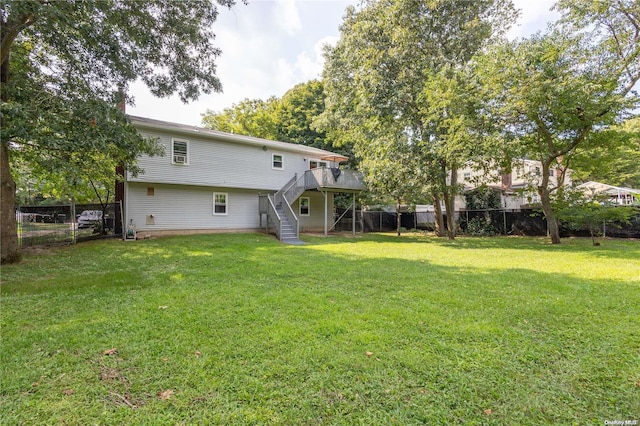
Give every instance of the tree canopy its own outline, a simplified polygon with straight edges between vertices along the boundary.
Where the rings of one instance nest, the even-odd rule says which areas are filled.
[[[563,14],[562,21],[545,33],[533,35],[531,38],[498,44],[479,60],[482,68],[483,85],[490,94],[493,121],[501,124],[503,137],[509,142],[505,147],[507,159],[521,156],[542,162],[541,182],[537,186],[552,242],[560,243],[559,228],[553,205],[555,197],[562,200],[566,172],[573,164],[573,160],[579,149],[597,138],[602,147],[610,141],[601,137],[603,131],[625,120],[640,101],[633,88],[640,78],[640,5],[635,1],[597,2],[578,0],[559,1],[557,7]],[[549,178],[551,168],[561,171],[556,181]]]
[[[412,146],[411,150],[423,166],[397,181],[409,187],[421,185],[431,193],[438,216],[442,217],[439,205],[442,198],[451,220],[447,228],[450,239],[456,234],[453,219],[453,199],[457,191],[454,172],[464,160],[461,155],[474,144],[475,108],[470,107],[474,101],[466,84],[468,75],[465,68],[469,61],[490,39],[503,33],[516,16],[509,0],[453,1],[424,2],[380,0],[365,2],[362,10],[348,9],[341,28],[341,39],[335,47],[327,49],[323,76],[327,95],[325,112],[315,121],[318,127],[335,133],[339,142],[353,142],[363,161],[395,161],[380,158],[380,152],[396,153],[392,150],[379,150],[379,144],[403,142]]]
[[[70,175],[82,175],[95,169],[96,162],[108,161],[121,164],[134,173],[137,156],[158,153],[154,143],[141,137],[117,108],[118,103],[133,101],[117,97],[119,92],[125,92],[129,84],[138,79],[145,83],[155,96],[178,95],[183,102],[195,99],[202,93],[221,91],[221,84],[215,73],[215,61],[221,52],[214,45],[213,26],[220,6],[232,6],[235,0],[217,0],[217,4],[201,0],[153,0],[142,2],[110,0],[85,0],[50,2],[35,0],[5,0],[0,13],[1,41],[1,144],[0,161],[2,262],[17,259],[17,239],[14,212],[15,186],[10,167],[10,155],[27,159],[31,169],[61,170]]]
[[[304,83],[299,83],[285,93],[281,98],[273,97],[266,100],[254,99],[246,99],[229,107],[220,112],[209,110],[203,115],[202,121],[205,127],[221,131],[310,146],[333,151],[347,156],[353,160],[350,143],[335,145],[331,134],[314,126],[314,121],[324,111],[325,99],[323,82],[317,80],[311,80]]]

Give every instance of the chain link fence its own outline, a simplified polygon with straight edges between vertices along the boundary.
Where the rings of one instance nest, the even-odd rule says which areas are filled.
[[[77,204],[46,206],[20,206],[16,212],[17,231],[20,247],[28,247],[46,245],[74,243],[93,239],[118,237],[122,237],[122,220],[120,203],[111,203],[104,206],[97,204]]]
[[[455,213],[455,220],[462,234],[475,235],[510,235],[533,236],[547,236],[547,222],[541,211],[532,209],[512,210],[499,209],[495,210],[459,211]],[[396,213],[380,211],[366,211],[356,210],[356,232],[392,232],[396,230]],[[640,214],[627,223],[606,222],[602,224],[602,232],[604,236],[616,238],[640,238]],[[431,231],[435,229],[435,212],[402,212],[401,217],[401,227],[407,230],[417,229]],[[352,230],[352,210],[338,210],[335,216],[340,218],[333,229],[342,232],[348,232]],[[565,237],[572,236],[589,237],[589,230],[575,231],[561,226],[561,236]]]

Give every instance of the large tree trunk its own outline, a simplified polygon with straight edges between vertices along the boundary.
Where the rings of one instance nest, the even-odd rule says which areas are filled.
[[[561,243],[559,231],[559,226],[558,221],[551,207],[548,191],[543,192],[547,192],[546,197],[541,194],[542,208],[544,214],[546,219],[549,234],[552,244],[559,244]]]
[[[15,183],[11,173],[9,158],[9,145],[7,141],[0,141],[0,241],[1,263],[13,263],[20,260],[15,211]],[[0,83],[2,87],[0,96],[3,104],[8,100],[7,86],[9,79],[9,58],[7,57],[0,66]],[[5,117],[0,115],[0,127],[5,129]]]
[[[447,218],[447,233],[449,240],[454,240],[456,235],[455,210],[455,188],[457,184],[457,169],[452,168],[450,175],[451,178],[449,187],[445,186],[444,196],[445,206]]]
[[[12,177],[9,163],[8,148],[8,144],[3,141],[1,144],[0,155],[0,225],[1,233],[0,237],[1,255],[1,263],[13,263],[20,260],[15,211],[15,183]]]
[[[551,159],[547,161],[542,161],[542,181],[538,188],[538,192],[541,198],[542,209],[546,219],[548,231],[552,244],[559,244],[561,243],[559,231],[559,224],[554,211],[551,205],[551,200],[549,186],[549,172]]]
[[[445,227],[443,215],[441,205],[441,200],[438,194],[434,193],[432,195],[434,208],[435,218],[435,229],[437,237],[445,237]]]

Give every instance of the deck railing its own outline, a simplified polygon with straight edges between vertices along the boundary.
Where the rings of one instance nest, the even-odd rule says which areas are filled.
[[[348,190],[359,191],[364,190],[363,176],[362,173],[348,169],[335,169],[322,167],[309,170],[305,172],[305,189],[325,189]]]

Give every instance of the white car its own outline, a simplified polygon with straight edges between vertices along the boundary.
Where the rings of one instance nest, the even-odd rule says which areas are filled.
[[[77,218],[78,228],[82,229],[83,228],[91,228],[100,225],[102,221],[102,211],[98,210],[84,210]]]

